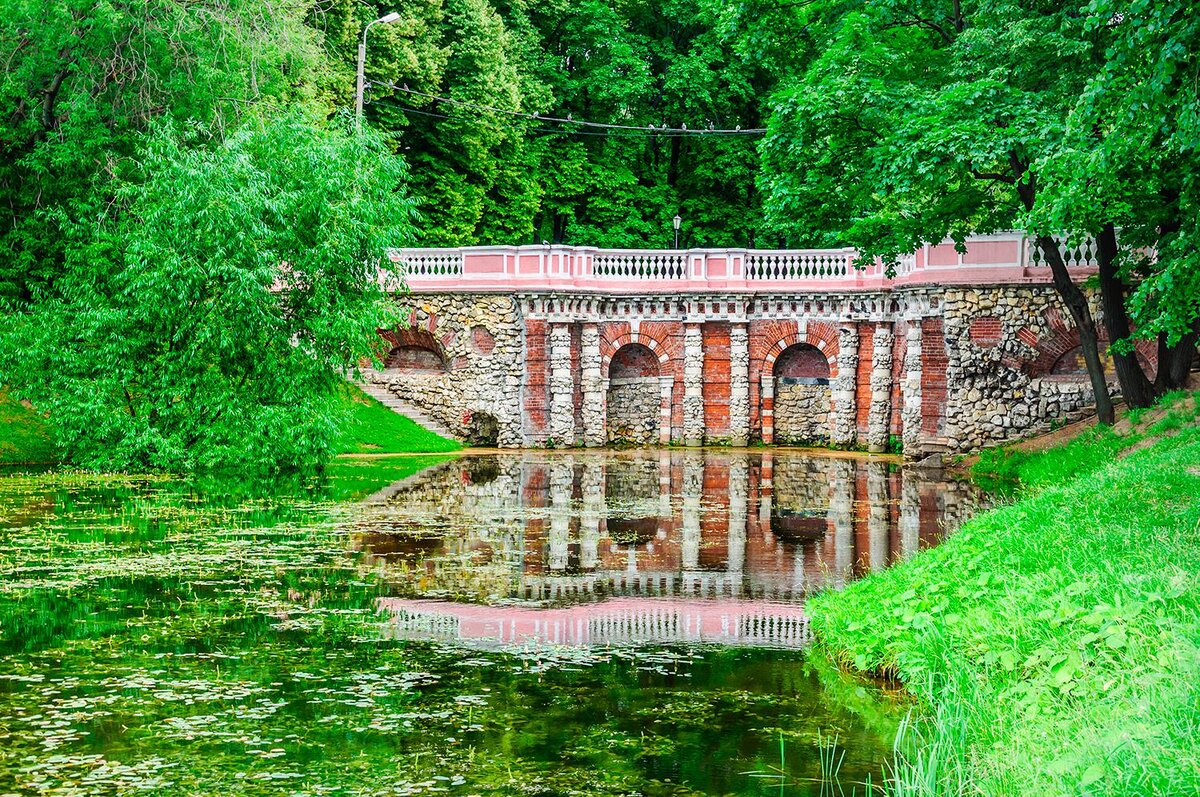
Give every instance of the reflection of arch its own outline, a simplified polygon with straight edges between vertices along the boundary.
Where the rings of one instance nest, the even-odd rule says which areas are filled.
[[[656,516],[644,516],[646,517],[626,518],[609,517],[604,520],[607,535],[615,544],[624,545],[644,546],[655,538],[658,534],[660,526],[660,519]]]
[[[448,362],[441,345],[428,330],[412,327],[380,332],[391,347],[384,359],[385,369],[417,373],[446,373],[449,369]]]
[[[815,346],[807,343],[798,343],[785,348],[775,360],[772,371],[773,375],[776,379],[794,380],[800,384],[815,385],[828,385],[831,372],[831,364],[825,354]]]
[[[776,538],[786,542],[794,543],[823,538],[827,532],[829,523],[826,512],[815,513],[802,511],[797,511],[780,508],[773,508],[770,517],[770,531]]]
[[[496,417],[487,412],[471,411],[465,420],[464,438],[468,445],[482,447],[496,447],[498,442],[499,423]]]

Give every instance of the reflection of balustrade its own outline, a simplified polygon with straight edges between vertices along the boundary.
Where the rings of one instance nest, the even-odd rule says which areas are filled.
[[[380,599],[380,607],[393,615],[389,633],[396,638],[471,642],[487,645],[511,645],[545,643],[559,645],[654,643],[701,643],[757,646],[800,647],[812,640],[808,620],[799,606],[721,601],[691,601],[660,599],[619,599],[558,609],[538,609],[508,606],[484,606],[429,600]]]

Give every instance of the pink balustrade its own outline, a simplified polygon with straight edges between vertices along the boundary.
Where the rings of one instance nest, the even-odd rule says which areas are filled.
[[[650,293],[878,290],[895,286],[929,284],[1012,284],[1050,282],[1050,270],[1034,243],[1019,233],[971,237],[961,254],[951,242],[926,246],[902,260],[890,278],[879,261],[856,265],[857,253],[854,249],[798,250],[707,249],[672,250],[619,250],[550,245],[396,249],[390,252],[410,290],[417,292],[583,291],[629,295]],[[1090,240],[1079,246],[1061,246],[1069,267],[1083,275],[1096,268],[1094,245]]]

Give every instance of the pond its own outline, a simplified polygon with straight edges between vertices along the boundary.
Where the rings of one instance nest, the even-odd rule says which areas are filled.
[[[0,794],[489,795],[865,794],[882,780],[896,726],[909,707],[887,686],[852,679],[812,653],[803,597],[895,562],[951,532],[979,501],[970,486],[877,459],[793,451],[527,452],[341,460],[322,483],[267,498],[243,495],[220,484],[56,473],[0,476]]]

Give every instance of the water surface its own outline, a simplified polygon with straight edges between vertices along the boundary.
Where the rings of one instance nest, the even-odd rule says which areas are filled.
[[[55,474],[0,477],[0,794],[809,794],[865,793],[864,781],[879,782],[904,705],[879,686],[850,679],[804,650],[810,639],[803,598],[894,562],[950,532],[976,503],[970,489],[885,462],[801,453],[664,452],[487,454],[450,460],[343,461],[319,488],[265,500],[240,497],[219,485]]]

